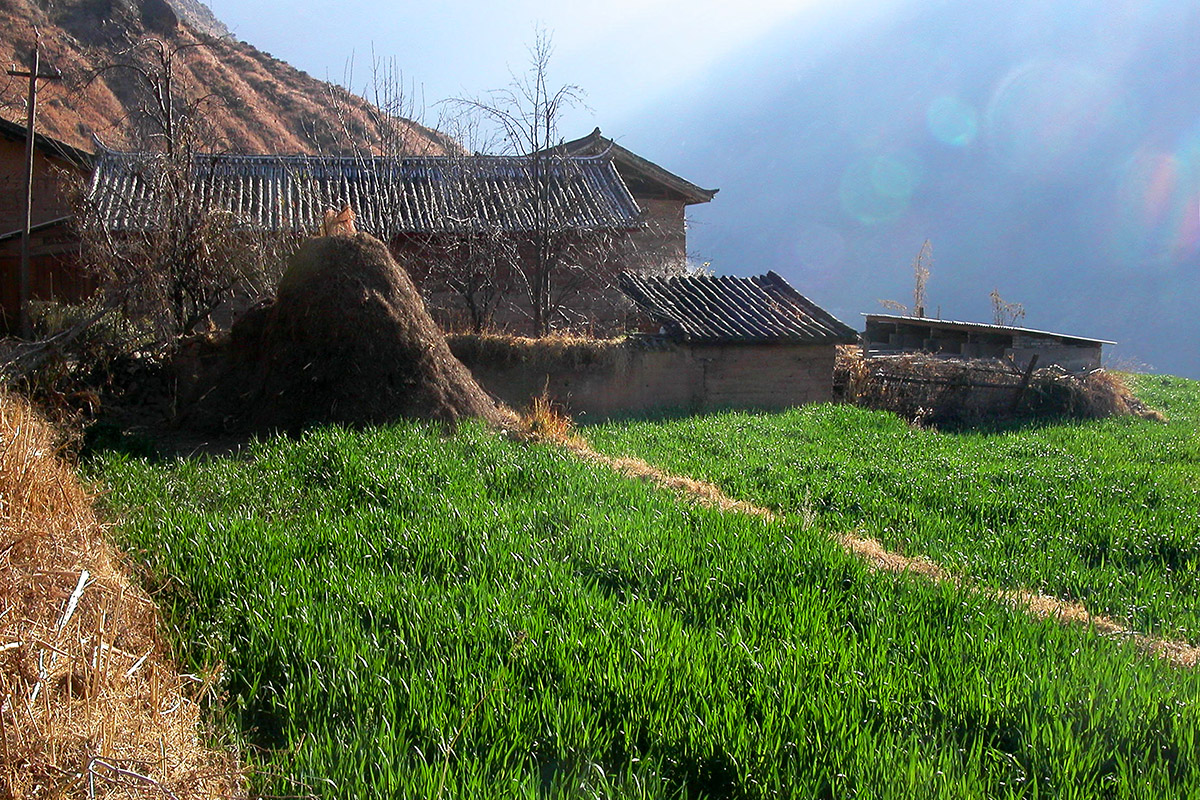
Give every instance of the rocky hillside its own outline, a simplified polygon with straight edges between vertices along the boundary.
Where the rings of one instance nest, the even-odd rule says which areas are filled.
[[[147,64],[148,40],[159,40],[175,58],[175,86],[187,102],[203,99],[204,118],[211,129],[211,149],[248,153],[377,152],[384,141],[398,141],[405,152],[436,155],[455,145],[440,133],[405,119],[384,118],[372,105],[336,86],[316,79],[229,35],[225,27],[200,0],[0,0],[0,62],[27,68],[36,32],[40,30],[43,68],[58,69],[65,79],[50,85],[39,95],[39,130],[80,148],[93,149],[93,133],[106,144],[117,148],[138,146],[132,127],[153,97],[129,63]],[[13,121],[24,120],[27,80],[2,75],[0,79],[0,116]],[[142,42],[138,59],[128,55],[129,47]]]

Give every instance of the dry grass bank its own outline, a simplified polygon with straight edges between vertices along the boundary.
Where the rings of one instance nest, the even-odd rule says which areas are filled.
[[[178,674],[170,659],[154,603],[122,571],[92,507],[92,499],[60,455],[56,433],[22,401],[0,394],[0,765],[0,797],[162,797],[175,798],[240,796],[246,792],[231,755],[209,747],[203,739],[198,697],[212,688],[199,679]]]

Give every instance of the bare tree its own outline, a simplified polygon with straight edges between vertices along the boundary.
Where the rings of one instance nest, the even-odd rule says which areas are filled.
[[[574,161],[558,146],[557,127],[562,111],[580,102],[583,94],[575,85],[551,89],[548,73],[552,48],[549,35],[539,31],[531,48],[528,71],[512,77],[511,85],[476,99],[456,99],[438,105],[444,111],[437,128],[452,132],[445,140],[461,144],[443,147],[435,163],[420,160],[428,151],[411,152],[408,123],[417,110],[415,86],[404,81],[394,62],[372,56],[370,82],[363,92],[380,109],[379,136],[371,136],[347,114],[336,114],[345,127],[337,138],[384,182],[426,178],[441,207],[441,222],[426,234],[407,233],[389,243],[416,282],[432,311],[444,321],[482,331],[522,316],[536,335],[546,335],[553,327],[580,326],[588,322],[587,304],[596,297],[595,286],[616,270],[629,239],[625,232],[584,230],[555,210],[570,182],[584,179]],[[399,208],[374,208],[375,223],[390,234],[413,222],[401,217]],[[353,86],[353,59],[347,63],[346,86]],[[483,151],[515,157],[505,165]],[[332,93],[331,106],[337,112],[339,93]]]
[[[130,140],[139,151],[133,170],[142,190],[136,208],[127,209],[126,222],[117,227],[94,198],[83,197],[79,203],[85,265],[95,273],[104,291],[132,317],[151,320],[160,333],[173,337],[201,328],[217,308],[240,292],[260,292],[272,251],[266,237],[247,235],[218,203],[214,186],[220,165],[220,138],[206,120],[206,113],[217,100],[212,94],[197,95],[181,76],[181,53],[199,43],[175,44],[154,37],[134,41],[95,74],[118,70],[130,75],[141,100],[129,120]]]
[[[913,261],[913,275],[914,279],[913,296],[913,303],[911,307],[897,301],[888,299],[882,299],[878,301],[885,308],[896,311],[907,316],[911,316],[920,318],[925,316],[927,297],[926,287],[930,276],[930,266],[932,262],[933,248],[930,240],[926,239],[917,255]]]
[[[930,274],[930,267],[933,256],[933,248],[930,240],[926,239],[913,262],[914,283],[913,298],[913,317],[924,317],[926,312],[926,302],[927,298],[926,287]]]
[[[557,186],[571,179],[569,158],[554,146],[560,143],[558,125],[564,111],[582,103],[583,91],[572,83],[552,88],[549,77],[549,68],[553,50],[551,37],[545,30],[538,30],[529,51],[529,66],[523,74],[514,74],[508,87],[490,92],[484,99],[457,99],[450,102],[461,109],[477,112],[492,124],[503,152],[521,157],[528,166],[530,226],[515,273],[526,300],[534,335],[545,336],[550,332],[553,319],[567,310],[566,299],[577,293],[578,285],[585,280],[582,261],[595,262],[595,257],[581,258],[584,250],[594,250],[597,243],[587,236],[562,224],[552,209],[551,197]]]
[[[992,304],[994,321],[996,325],[1012,326],[1025,317],[1025,311],[1023,304],[1004,301],[997,288],[993,288],[989,295]]]
[[[464,153],[445,158],[442,177],[448,209],[447,218],[457,231],[444,239],[437,257],[430,261],[426,286],[435,291],[440,289],[458,300],[465,310],[472,332],[481,333],[491,328],[497,311],[507,303],[515,288],[521,260],[520,243],[498,220],[482,210],[487,206],[484,188],[476,169],[480,157]],[[460,141],[469,142],[478,136],[477,130],[460,130]]]

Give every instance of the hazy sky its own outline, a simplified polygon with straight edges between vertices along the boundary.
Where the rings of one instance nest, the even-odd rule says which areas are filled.
[[[1195,311],[1200,229],[1200,0],[612,0],[603,4],[553,4],[542,0],[425,2],[212,0],[211,9],[238,37],[322,79],[346,84],[346,64],[355,61],[354,92],[368,88],[372,55],[394,61],[425,99],[424,123],[438,126],[437,100],[500,88],[528,65],[528,48],[539,25],[554,36],[550,85],[577,84],[591,109],[574,110],[558,128],[563,139],[584,135],[595,126],[641,155],[703,186],[722,190],[714,202],[689,209],[689,253],[721,273],[745,275],[774,270],[851,325],[885,297],[904,299],[911,279],[910,261],[926,238],[936,246],[930,302],[949,318],[989,319],[989,289],[1026,305],[1029,326],[1122,341],[1117,355],[1200,378],[1200,316]]]
[[[317,77],[346,85],[347,66],[353,57],[352,89],[361,93],[369,81],[370,56],[392,58],[425,100],[425,121],[436,125],[438,110],[433,104],[448,97],[479,94],[506,85],[511,71],[522,72],[528,63],[528,48],[539,25],[552,35],[555,49],[550,71],[553,84],[575,83],[585,91],[587,108],[572,112],[560,133],[567,139],[587,133],[595,124],[618,136],[620,125],[668,94],[700,81],[725,58],[754,45],[754,41],[805,14],[815,18],[844,6],[866,9],[891,5],[891,0],[617,0],[600,3],[570,3],[523,0],[499,3],[470,0],[419,3],[376,0],[343,0],[337,3],[304,1],[283,3],[261,0],[211,0],[210,8],[238,37]]]

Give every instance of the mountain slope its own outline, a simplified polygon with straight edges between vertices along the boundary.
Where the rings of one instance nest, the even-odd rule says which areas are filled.
[[[75,146],[91,150],[93,134],[113,148],[136,146],[128,130],[140,107],[152,100],[131,69],[111,66],[128,60],[121,55],[132,43],[156,38],[177,55],[176,81],[190,100],[204,99],[205,116],[216,134],[211,149],[251,153],[295,153],[371,151],[396,131],[406,152],[439,154],[455,144],[437,132],[408,120],[396,120],[392,126],[372,105],[336,86],[313,78],[246,43],[236,42],[206,6],[193,0],[0,0],[0,60],[27,68],[36,30],[40,31],[43,69],[58,69],[65,77],[61,83],[47,84],[39,96],[39,130]],[[0,81],[0,116],[16,121],[24,120],[27,80],[5,76]]]

